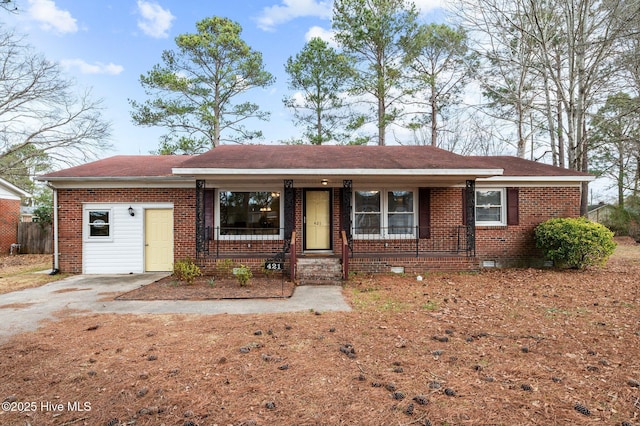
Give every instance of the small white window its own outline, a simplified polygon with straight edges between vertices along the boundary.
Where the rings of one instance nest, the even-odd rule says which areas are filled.
[[[476,189],[475,206],[475,220],[477,226],[502,226],[506,225],[506,200],[505,189],[497,188],[495,189]]]
[[[111,219],[112,215],[111,210],[88,210],[88,237],[91,239],[107,239],[111,237],[112,227]]]

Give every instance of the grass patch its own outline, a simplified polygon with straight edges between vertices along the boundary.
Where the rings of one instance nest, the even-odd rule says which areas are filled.
[[[429,301],[425,303],[420,307],[424,310],[431,311],[435,311],[439,310],[439,306],[437,302],[431,301]]]

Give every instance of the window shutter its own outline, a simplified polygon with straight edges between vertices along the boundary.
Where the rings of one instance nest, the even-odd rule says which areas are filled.
[[[419,188],[419,238],[424,239],[430,238],[430,188]]]
[[[519,188],[513,187],[511,188],[507,188],[507,225],[519,225]]]

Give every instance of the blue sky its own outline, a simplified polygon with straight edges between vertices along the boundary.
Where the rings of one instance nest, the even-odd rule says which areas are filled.
[[[276,84],[266,89],[253,89],[247,93],[263,110],[271,112],[271,121],[252,123],[250,127],[264,130],[264,144],[288,139],[301,133],[293,126],[290,114],[282,104],[283,97],[291,94],[284,69],[287,58],[298,53],[309,39],[314,36],[330,39],[332,0],[310,0],[73,0],[16,0],[19,12],[15,15],[0,10],[0,20],[27,36],[27,41],[48,59],[59,62],[67,74],[76,80],[78,89],[91,88],[95,98],[104,98],[105,118],[113,123],[113,151],[102,153],[101,157],[119,154],[147,154],[156,148],[163,129],[135,126],[131,121],[128,99],[146,100],[138,78],[160,62],[162,50],[175,49],[174,39],[178,34],[195,32],[195,23],[205,17],[222,16],[238,22],[243,28],[242,38],[249,46],[262,53],[266,69],[276,77]],[[417,0],[416,4],[423,14],[423,20],[429,21],[442,16],[442,0]]]

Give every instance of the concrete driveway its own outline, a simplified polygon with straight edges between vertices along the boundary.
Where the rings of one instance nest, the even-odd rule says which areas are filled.
[[[63,310],[73,314],[110,313],[135,314],[197,314],[202,315],[225,314],[244,314],[290,312],[313,310],[318,311],[350,311],[351,309],[342,296],[342,288],[338,286],[296,286],[293,296],[287,299],[259,299],[196,301],[127,301],[113,300],[114,296],[134,289],[164,277],[165,273],[148,273],[125,275],[78,275],[38,287],[0,295],[0,343],[12,335],[37,329],[41,321],[49,319],[55,320],[55,313]]]

